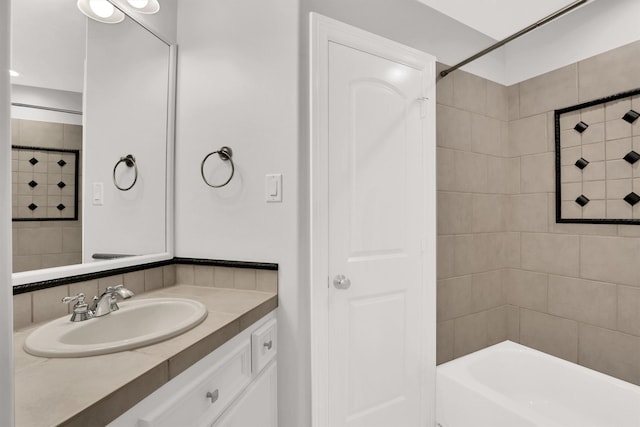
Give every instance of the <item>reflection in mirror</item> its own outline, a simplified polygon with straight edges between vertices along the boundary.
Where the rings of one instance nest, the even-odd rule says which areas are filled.
[[[94,262],[93,254],[116,254],[147,255],[139,260],[167,255],[168,167],[172,124],[173,53],[171,47],[128,16],[119,24],[105,24],[85,18],[74,2],[53,2],[49,0],[19,0],[12,3],[12,67],[19,75],[12,78],[12,144],[28,148],[13,158],[14,173],[12,182],[14,219],[28,217],[27,221],[13,221],[14,273],[73,264],[69,272],[78,272],[77,263],[104,264],[105,268],[113,268],[113,261]],[[78,214],[76,219],[63,218],[59,208],[74,186],[57,186],[62,181],[48,173],[59,173],[57,161],[39,161],[34,165],[29,162],[35,153],[42,153],[50,149],[79,151]],[[46,273],[38,272],[31,281],[21,274],[13,277],[16,284],[48,278]],[[135,169],[124,163],[114,170],[121,158],[128,155],[135,157]],[[135,182],[129,191],[118,190],[113,179],[128,187]],[[59,217],[43,219],[44,208],[53,215],[58,211]],[[64,271],[55,270],[55,277],[65,276]],[[131,259],[126,265],[136,264]]]

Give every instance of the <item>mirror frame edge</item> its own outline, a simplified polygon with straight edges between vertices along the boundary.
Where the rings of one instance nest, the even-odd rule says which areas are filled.
[[[169,260],[174,258],[174,207],[175,143],[177,88],[177,56],[178,48],[177,44],[167,42],[165,38],[141,23],[136,18],[129,16],[133,20],[155,36],[169,47],[169,63],[167,109],[166,169],[165,220],[165,251],[158,253],[90,263],[86,263],[55,267],[15,273],[11,275],[11,287],[48,280],[59,279],[70,276],[93,273]]]

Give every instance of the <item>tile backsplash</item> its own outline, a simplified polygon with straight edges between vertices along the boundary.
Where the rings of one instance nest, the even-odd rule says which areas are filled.
[[[13,296],[14,330],[22,329],[36,323],[47,321],[66,315],[71,314],[73,304],[66,305],[61,302],[62,298],[69,295],[75,295],[82,292],[86,295],[87,301],[104,291],[107,287],[122,284],[137,295],[147,292],[179,284],[262,291],[267,292],[277,292],[278,274],[276,270],[184,264],[172,264],[120,274],[18,294]]]

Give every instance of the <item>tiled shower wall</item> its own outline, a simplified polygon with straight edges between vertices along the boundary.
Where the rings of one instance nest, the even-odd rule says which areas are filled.
[[[438,278],[438,363],[443,362],[507,338],[628,381],[640,384],[640,251],[640,225],[555,224],[554,110],[640,87],[640,42],[636,42],[506,88],[459,71],[438,82]],[[507,97],[507,114],[503,117],[491,112],[497,105],[502,112],[504,92]],[[496,119],[509,128],[498,137],[494,129]],[[493,141],[492,152],[479,142],[490,135]],[[498,239],[505,241],[504,245],[491,245]]]
[[[640,42],[636,42],[520,83],[509,88],[510,155],[520,161],[520,193],[511,197],[510,229],[521,236],[521,261],[518,267],[507,272],[506,296],[508,305],[508,323],[512,338],[526,345],[640,385],[640,225],[555,224],[554,123],[553,110],[600,98],[640,87]]]
[[[505,178],[517,174],[518,160],[508,157],[508,93],[506,87],[461,71],[457,71],[437,82],[437,190],[438,221],[437,360],[440,363],[507,339],[507,311],[503,280],[507,268],[519,266],[519,234],[508,232],[508,206],[510,194],[519,193],[519,182]]]
[[[13,222],[13,272],[19,272],[58,266],[82,263],[82,224],[81,219],[74,221],[37,221]],[[12,145],[19,145],[49,148],[82,150],[82,126],[66,124],[17,119],[12,119],[11,125],[12,131]],[[18,176],[16,172],[12,178],[13,192],[17,194]],[[80,204],[82,191],[78,191]],[[78,215],[82,215],[79,209]],[[80,176],[82,172],[80,167]]]

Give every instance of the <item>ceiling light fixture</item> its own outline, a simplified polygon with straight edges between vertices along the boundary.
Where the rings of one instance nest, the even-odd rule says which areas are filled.
[[[9,75],[12,77],[17,77],[21,74],[16,71],[11,69],[9,71]]]
[[[123,12],[114,7],[108,0],[78,0],[77,5],[78,9],[85,15],[90,18],[103,23],[114,24],[123,21],[125,16]]]
[[[147,14],[153,14],[159,12],[160,6],[157,0],[127,0],[129,5],[134,8],[137,12]]]

